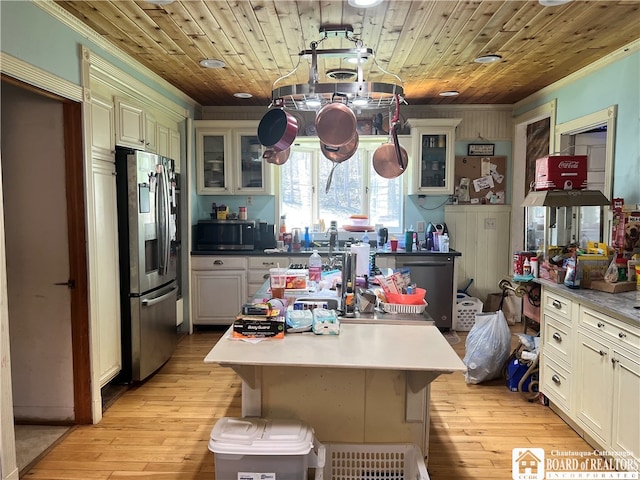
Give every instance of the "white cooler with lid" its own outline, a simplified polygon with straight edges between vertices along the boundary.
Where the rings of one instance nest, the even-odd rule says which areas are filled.
[[[212,430],[208,448],[214,453],[215,475],[216,480],[307,480],[308,468],[323,468],[325,460],[325,447],[315,440],[313,429],[299,421],[286,419],[246,418],[223,417],[217,422]]]

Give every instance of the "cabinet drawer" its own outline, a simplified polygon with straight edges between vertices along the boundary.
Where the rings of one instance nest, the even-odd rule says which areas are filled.
[[[545,315],[543,322],[543,349],[546,354],[551,354],[558,360],[564,362],[566,366],[571,366],[572,343],[574,342],[572,328],[550,316]]]
[[[221,256],[191,256],[191,266],[192,270],[246,270],[246,257],[226,256],[219,255]]]
[[[573,304],[572,301],[553,292],[549,292],[545,289],[543,296],[542,305],[545,313],[552,313],[557,316],[567,318],[569,321],[571,318]]]
[[[599,332],[605,338],[612,340],[614,344],[623,346],[629,349],[636,354],[640,348],[640,334],[637,328],[586,307],[581,307],[580,314],[580,323],[591,330]]]
[[[275,268],[279,265],[282,267],[288,267],[289,262],[287,257],[260,257],[248,256],[248,264],[250,269],[261,269],[267,271],[271,268]]]
[[[248,282],[250,283],[262,285],[269,277],[269,273],[263,270],[248,270]]]
[[[566,411],[569,410],[571,391],[571,377],[568,371],[543,354],[542,359],[540,372],[541,390],[549,399]]]

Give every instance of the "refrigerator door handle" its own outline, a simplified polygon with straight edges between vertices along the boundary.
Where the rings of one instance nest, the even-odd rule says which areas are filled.
[[[168,270],[170,247],[170,236],[168,223],[169,221],[169,207],[168,184],[168,178],[165,167],[162,166],[158,182],[157,207],[157,214],[158,236],[160,239],[160,260],[158,270],[161,275],[166,274]]]
[[[151,299],[143,299],[140,303],[144,306],[148,306],[148,307],[161,303],[165,300],[167,296],[171,295],[176,289],[177,291],[177,287],[174,287],[166,293],[158,297]]]

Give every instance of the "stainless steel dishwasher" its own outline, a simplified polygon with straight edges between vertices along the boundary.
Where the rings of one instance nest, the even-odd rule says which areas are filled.
[[[404,258],[400,255],[396,255],[396,269],[409,268],[412,282],[426,290],[425,298],[428,304],[426,311],[433,319],[437,327],[442,330],[450,330],[452,326],[454,307],[454,263],[455,255],[451,253],[443,253],[430,254],[422,256],[408,256]]]

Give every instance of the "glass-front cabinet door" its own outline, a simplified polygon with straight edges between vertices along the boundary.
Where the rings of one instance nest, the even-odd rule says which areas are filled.
[[[196,128],[196,132],[197,194],[220,194],[231,193],[231,174],[228,164],[230,158],[231,136],[231,131],[227,129]]]
[[[454,193],[455,129],[461,119],[411,119],[407,122],[411,125],[411,134],[413,141],[413,151],[415,155],[413,165],[410,169],[412,176],[410,183],[410,193],[417,194],[450,194]]]
[[[270,183],[270,164],[262,159],[263,148],[258,139],[257,134],[257,128],[234,130],[234,172],[235,176],[234,191],[239,194],[242,193],[267,194],[271,192]]]
[[[258,121],[227,121],[199,120],[194,122],[196,134],[197,194],[223,195],[244,194],[272,194],[272,183],[271,179],[272,165],[262,159],[263,149],[257,137]]]

